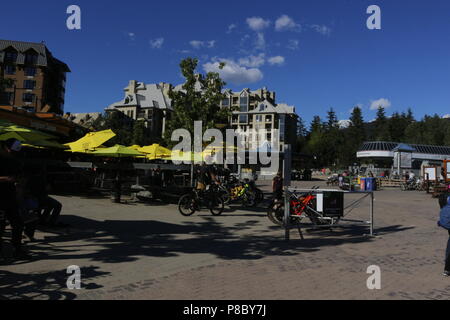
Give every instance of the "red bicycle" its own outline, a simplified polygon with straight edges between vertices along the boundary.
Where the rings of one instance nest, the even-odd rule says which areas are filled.
[[[313,187],[308,193],[304,193],[299,195],[295,193],[292,193],[289,200],[290,206],[290,224],[295,224],[300,222],[300,220],[307,216],[314,225],[319,225],[330,224],[314,209],[317,203],[317,199],[315,194],[315,190],[319,189],[319,187]],[[273,202],[269,208],[268,214],[268,218],[275,224],[280,226],[284,225],[285,208],[285,204],[284,200],[279,200]]]

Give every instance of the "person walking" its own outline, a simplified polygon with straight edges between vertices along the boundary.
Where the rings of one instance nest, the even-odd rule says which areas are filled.
[[[450,198],[447,193],[445,196],[441,196],[439,200],[441,208],[440,215],[440,219],[438,222],[438,226],[439,226],[447,230],[449,235],[445,256],[445,266],[443,275],[449,278],[450,274]]]

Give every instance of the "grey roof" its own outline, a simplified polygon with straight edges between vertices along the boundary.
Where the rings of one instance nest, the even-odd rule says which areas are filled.
[[[0,62],[3,62],[4,56],[4,50],[7,48],[12,47],[18,51],[17,63],[22,65],[25,61],[25,52],[31,49],[35,50],[38,55],[37,65],[43,66],[47,66],[47,50],[45,44],[41,43],[33,43],[17,41],[5,40],[0,40],[0,51],[2,51],[2,56],[0,56]]]
[[[52,58],[53,62],[59,64],[66,69],[66,72],[71,72],[67,65],[63,62],[53,57],[48,49],[44,43],[37,43],[17,41],[7,40],[0,40],[0,63],[4,62],[5,53],[4,50],[10,47],[14,48],[18,53],[16,64],[25,64],[25,54],[28,50],[32,49],[38,54],[37,65],[47,67],[49,63],[49,58]]]
[[[373,141],[371,142],[366,142],[360,147],[359,152],[368,151],[387,151],[394,152],[397,147],[403,143],[396,142]],[[427,154],[446,155],[450,155],[450,146],[437,146],[431,145],[411,144],[406,145],[410,147],[414,150],[411,151],[415,153]]]
[[[264,113],[271,114],[275,113],[280,114],[295,114],[295,107],[291,106],[289,106],[286,104],[280,104],[274,105],[269,101],[267,99],[262,102],[258,103],[257,107],[254,110],[246,112],[235,111],[234,114],[266,114]]]
[[[105,109],[108,110],[113,110],[117,108],[124,107],[129,107],[138,106],[141,108],[151,108],[168,109],[172,109],[171,105],[171,101],[169,97],[164,94],[163,89],[160,85],[156,84],[146,84],[142,82],[137,82],[136,89],[136,93],[132,93],[128,92],[128,88],[125,89],[125,96],[122,100],[112,104]]]

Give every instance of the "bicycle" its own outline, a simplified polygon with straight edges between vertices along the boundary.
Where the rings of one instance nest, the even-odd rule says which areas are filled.
[[[256,205],[256,199],[255,195],[251,190],[250,184],[245,182],[242,182],[238,184],[238,185],[231,189],[230,196],[231,194],[231,201],[236,201],[240,200],[241,201],[243,206],[246,207],[252,207]]]
[[[224,202],[222,198],[218,196],[217,192],[211,189],[205,191],[201,191],[194,189],[189,193],[182,196],[179,201],[178,206],[179,212],[184,216],[192,216],[195,212],[200,211],[201,206],[206,206],[210,211],[212,215],[217,216],[222,215],[224,208]]]
[[[330,225],[330,220],[325,218],[325,217],[314,209],[317,203],[317,198],[314,192],[320,187],[314,187],[309,192],[299,195],[292,193],[289,200],[290,220],[290,224],[295,224],[300,222],[306,216],[315,225]],[[285,207],[284,200],[279,200],[273,202],[269,208],[268,215],[269,220],[275,224],[282,226],[284,225]]]

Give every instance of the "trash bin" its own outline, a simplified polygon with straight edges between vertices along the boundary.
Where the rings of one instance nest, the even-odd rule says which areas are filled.
[[[362,191],[366,191],[366,178],[360,178],[360,190]]]
[[[375,191],[377,190],[376,179],[377,178],[366,178],[365,185],[365,190],[368,191]]]

